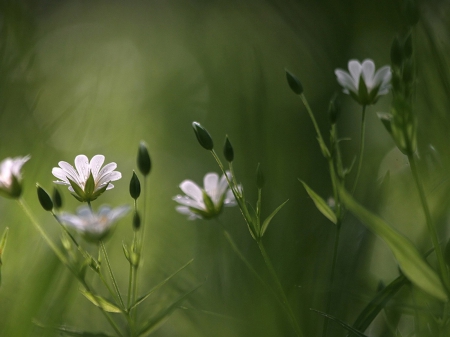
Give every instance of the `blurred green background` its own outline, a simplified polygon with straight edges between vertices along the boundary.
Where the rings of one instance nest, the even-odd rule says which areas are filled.
[[[373,59],[378,67],[389,63],[390,42],[402,28],[399,1],[339,0],[181,1],[96,1],[0,0],[0,158],[30,154],[32,158],[24,167],[24,196],[53,240],[59,243],[60,229],[52,217],[39,207],[34,186],[36,181],[49,191],[54,179],[50,170],[61,160],[72,163],[77,154],[104,154],[107,162],[115,161],[124,178],[93,204],[131,204],[128,188],[140,139],[147,141],[154,166],[149,179],[147,236],[140,286],[142,294],[192,258],[194,262],[147,302],[139,314],[145,319],[197,284],[205,282],[153,336],[293,336],[293,331],[277,302],[270,296],[234,254],[215,221],[189,221],[175,211],[172,197],[179,193],[178,184],[188,178],[200,183],[207,172],[219,170],[212,157],[198,145],[191,127],[192,120],[202,123],[212,135],[219,153],[227,133],[235,149],[235,170],[251,201],[256,199],[255,170],[260,162],[267,180],[263,195],[263,213],[267,215],[288,198],[289,202],[273,221],[264,240],[291,303],[307,336],[319,336],[324,319],[308,309],[325,310],[334,234],[333,225],[316,210],[297,179],[301,178],[326,199],[332,193],[326,163],[320,153],[312,125],[300,101],[286,85],[284,67],[299,76],[323,133],[328,134],[327,105],[333,93],[341,91],[335,79],[334,68],[347,68],[348,59]],[[58,336],[52,327],[64,325],[91,332],[111,332],[102,314],[78,292],[78,285],[46,245],[13,200],[0,199],[0,233],[7,226],[11,229],[3,261],[0,295],[0,336]],[[421,20],[414,32],[418,73],[416,105],[419,122],[419,156],[443,240],[446,236],[450,159],[448,147],[450,75],[449,1],[421,1]],[[417,198],[403,157],[393,150],[394,144],[374,113],[389,110],[389,95],[368,109],[366,155],[357,198],[411,238],[423,252],[429,247]],[[374,294],[380,281],[388,282],[398,275],[396,263],[387,247],[350,216],[343,227],[331,313],[350,324]],[[264,277],[268,277],[258,251],[237,208],[225,209],[221,219],[243,252]],[[342,113],[338,122],[340,136],[354,139],[343,144],[344,159],[349,165],[359,148],[360,107],[347,96],[342,95]],[[121,287],[126,293],[128,266],[122,252],[121,244],[132,240],[131,215],[121,221],[106,245]],[[392,181],[388,193],[378,192],[379,178],[389,169]],[[65,210],[73,212],[79,204],[63,187]],[[345,336],[345,332],[337,325],[330,323],[330,336]],[[380,320],[371,334],[375,337],[387,324]]]

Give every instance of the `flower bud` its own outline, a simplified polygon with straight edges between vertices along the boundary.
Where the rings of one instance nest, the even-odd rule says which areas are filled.
[[[328,113],[331,124],[336,124],[336,122],[340,112],[340,102],[337,95],[334,95],[332,99],[330,101],[328,109]]]
[[[134,212],[133,221],[133,229],[136,231],[140,229],[141,223],[141,219],[140,215],[138,211],[136,211]]]
[[[53,204],[55,209],[59,209],[61,208],[63,204],[62,197],[58,189],[56,187],[53,189],[53,193],[52,198]]]
[[[224,147],[223,153],[224,151],[224,156],[228,162],[232,162],[234,158],[234,151],[232,146],[228,138],[228,136],[226,136]]]
[[[399,38],[396,36],[393,41],[391,45],[390,55],[391,59],[391,64],[396,67],[400,68],[403,60],[403,56],[402,47]]]
[[[37,193],[39,201],[44,210],[48,211],[52,211],[53,207],[53,203],[51,198],[47,192],[41,187],[37,184],[36,185],[37,189]]]
[[[286,69],[285,70],[286,74],[286,78],[289,85],[291,89],[295,94],[300,95],[303,93],[303,87],[301,83],[297,77]]]
[[[137,160],[137,164],[140,171],[144,176],[146,176],[150,173],[151,169],[151,161],[147,146],[145,142],[141,141],[139,146]]]
[[[193,122],[192,125],[196,136],[198,141],[203,148],[210,151],[213,150],[213,141],[210,135],[206,129],[200,124],[197,122]]]
[[[258,189],[262,189],[265,183],[265,179],[261,168],[260,165],[260,163],[258,163],[256,174],[256,184]]]
[[[130,181],[129,190],[131,197],[136,200],[140,195],[141,191],[141,187],[139,179],[134,171],[132,177]]]

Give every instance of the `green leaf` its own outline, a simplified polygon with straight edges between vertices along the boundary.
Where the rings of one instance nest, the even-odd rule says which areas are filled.
[[[304,182],[300,180],[309,196],[310,196],[318,210],[327,218],[332,222],[335,224],[337,223],[337,219],[335,214],[333,211],[323,199],[316,193]]]
[[[7,238],[9,229],[10,228],[6,227],[3,233],[2,237],[0,241],[0,285],[1,287],[1,282],[2,280],[1,275],[2,259],[2,255],[6,246]]]
[[[354,335],[361,337],[367,337],[366,335],[337,318],[335,317],[315,309],[309,309],[312,311],[316,312],[325,317],[338,323],[339,324]]]
[[[199,288],[203,284],[200,284],[193,289],[182,295],[178,299],[165,309],[160,312],[154,317],[145,323],[143,327],[139,330],[138,336],[146,335],[151,333],[158,329],[168,318],[168,317],[174,310],[178,308],[181,303],[190,295]]]
[[[153,293],[168,282],[171,279],[175,276],[194,261],[194,259],[191,259],[191,260],[181,267],[176,271],[161,282],[154,287],[145,295],[136,300],[136,302],[128,309],[130,310],[134,308],[138,305],[144,301]]]
[[[404,275],[400,275],[386,287],[377,293],[370,303],[364,308],[355,321],[353,325],[354,328],[360,331],[365,331],[371,323],[379,313],[386,305],[389,300],[405,285],[409,283],[409,281]]]
[[[112,337],[111,335],[100,333],[81,331],[77,330],[74,328],[61,325],[62,326],[47,326],[40,322],[36,320],[33,320],[33,323],[40,328],[47,330],[54,330],[59,331],[58,337],[59,336],[73,336],[94,337]]]
[[[367,210],[357,202],[354,199],[343,187],[340,191],[341,199],[347,208],[364,224],[375,234],[384,240],[388,245],[392,251],[404,275],[414,284],[432,296],[442,301],[448,301],[448,297],[441,281],[439,277],[436,273],[427,263],[410,241],[387,224],[384,220]]]
[[[79,289],[82,294],[91,302],[95,305],[103,309],[104,311],[114,313],[120,313],[123,311],[115,305],[109,302],[109,301],[98,295],[94,295],[86,290],[84,289]]]
[[[262,237],[267,229],[270,223],[273,218],[289,200],[290,199],[288,199],[279,206],[265,219],[261,228],[261,232],[260,237]]]

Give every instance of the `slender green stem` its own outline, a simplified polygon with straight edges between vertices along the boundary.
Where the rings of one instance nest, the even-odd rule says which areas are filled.
[[[316,132],[319,139],[320,140],[324,143],[324,139],[323,138],[320,130],[311,108],[310,107],[307,100],[306,99],[305,95],[302,93],[300,96],[301,99],[307,111],[314,126]]]
[[[112,270],[108,255],[104,244],[103,241],[100,241],[100,245],[103,252],[103,254],[105,257],[109,273],[111,279],[116,293],[122,307],[123,308],[125,308],[125,306],[121,295],[119,289],[114,275]]]
[[[450,292],[450,281],[448,272],[441,247],[439,241],[436,228],[432,219],[430,210],[428,204],[424,189],[423,184],[420,178],[415,158],[413,154],[408,154],[408,159],[410,163],[410,168],[416,184],[425,216],[429,234],[434,248],[442,280],[447,291]]]
[[[293,311],[286,296],[280,281],[279,280],[275,270],[267,253],[262,242],[263,241],[257,241],[260,250],[267,268],[269,272],[272,277],[281,298],[281,302],[283,303],[283,307],[287,314],[296,333],[300,337],[304,336]]]
[[[364,149],[365,143],[365,129],[366,105],[363,105],[362,110],[361,126],[360,141],[359,157],[358,160],[357,171],[353,186],[351,194],[353,195],[356,189],[360,174],[363,160]]]
[[[18,205],[19,204],[31,221],[34,226],[38,231],[43,238],[59,259],[60,261],[70,269],[71,269],[67,260],[63,253],[61,251],[53,242],[47,235],[40,225],[37,220],[32,213],[25,201],[21,198],[17,199]]]
[[[129,278],[128,285],[127,302],[127,311],[130,307],[131,303],[131,295],[133,280],[133,268],[131,263],[129,263]]]

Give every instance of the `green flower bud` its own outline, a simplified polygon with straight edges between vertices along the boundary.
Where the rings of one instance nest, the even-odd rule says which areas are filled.
[[[206,129],[200,124],[197,122],[193,122],[192,125],[196,136],[198,141],[203,148],[210,151],[213,150],[213,141],[210,135]]]
[[[234,158],[234,151],[232,146],[228,138],[228,136],[226,136],[224,147],[224,156],[228,162],[232,162]]]
[[[287,83],[288,81],[289,86],[291,89],[295,94],[300,95],[303,93],[303,87],[301,83],[297,77],[286,69],[285,68]]]
[[[141,187],[139,179],[134,171],[132,177],[130,181],[129,190],[131,197],[136,200],[140,195],[141,191]]]
[[[53,204],[55,209],[59,209],[61,208],[63,204],[62,197],[58,189],[56,187],[53,189],[53,193],[52,198]]]
[[[141,219],[140,215],[138,211],[136,211],[135,213],[134,211],[133,222],[133,229],[136,231],[140,229],[141,223]]]
[[[403,53],[401,44],[399,38],[396,36],[393,41],[391,45],[390,55],[391,59],[391,65],[400,68],[403,60]]]
[[[258,163],[256,174],[256,184],[258,189],[262,189],[265,183],[265,179],[261,168],[260,165],[260,163]]]
[[[146,176],[150,173],[151,169],[151,161],[147,146],[145,142],[141,141],[139,146],[137,160],[137,164],[140,171],[144,176]]]
[[[36,185],[38,198],[40,203],[44,210],[48,211],[52,211],[53,207],[53,203],[51,198],[47,192],[41,187],[37,184]]]
[[[328,113],[330,121],[331,124],[335,124],[340,113],[340,102],[337,95],[334,95],[332,99],[330,101],[328,109]]]

